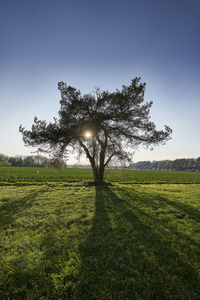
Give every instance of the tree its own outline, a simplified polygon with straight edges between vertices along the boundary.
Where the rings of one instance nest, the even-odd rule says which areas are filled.
[[[200,170],[200,158],[199,156],[196,160],[196,170]]]
[[[13,165],[11,166],[23,166],[23,157],[18,155],[14,157],[9,157],[8,161]]]
[[[0,161],[8,161],[8,156],[4,155],[5,154],[0,153]]]
[[[52,158],[51,161],[50,159],[46,165],[47,167],[52,168],[59,170],[60,170],[65,167],[66,164],[65,163],[62,159],[56,158]]]
[[[140,82],[140,78],[134,78],[129,86],[123,85],[121,90],[116,90],[115,92],[101,91],[96,88],[95,93],[82,95],[79,90],[67,85],[63,82],[58,82],[58,88],[61,94],[59,117],[52,122],[48,123],[35,117],[31,130],[26,130],[21,124],[19,129],[22,134],[25,145],[37,147],[43,151],[52,152],[58,155],[62,156],[71,148],[80,155],[85,154],[91,165],[95,182],[101,182],[104,178],[104,171],[113,157],[117,158],[122,161],[130,161],[131,157],[136,147],[141,144],[148,146],[152,146],[165,143],[170,137],[172,131],[169,127],[165,125],[165,130],[157,131],[154,123],[150,121],[150,109],[152,105],[152,101],[144,103],[144,95],[146,84]]]
[[[1,162],[0,160],[0,167],[10,167],[11,165],[11,163],[7,161],[2,160]]]

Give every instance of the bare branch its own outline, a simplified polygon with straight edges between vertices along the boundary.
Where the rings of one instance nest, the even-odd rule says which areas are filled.
[[[117,152],[113,152],[112,154],[108,159],[104,165],[104,167],[106,167],[112,158],[116,153]]]

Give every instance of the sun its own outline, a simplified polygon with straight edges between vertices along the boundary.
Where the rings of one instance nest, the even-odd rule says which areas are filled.
[[[86,131],[84,134],[85,137],[87,138],[91,138],[92,137],[92,133],[90,131]]]

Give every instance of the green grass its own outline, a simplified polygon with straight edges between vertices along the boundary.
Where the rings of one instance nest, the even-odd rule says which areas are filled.
[[[200,186],[175,184],[148,185],[84,186],[66,186],[62,184],[51,185],[7,186],[0,186],[0,299],[35,299],[39,300],[54,299],[160,299],[199,299],[200,287]]]
[[[38,183],[45,182],[80,182],[92,180],[92,171],[87,169],[67,169],[59,170],[48,168],[21,167],[1,167],[0,170],[0,182],[4,183],[5,182],[9,183],[22,182],[34,182]]]
[[[0,167],[0,184],[11,183],[21,183],[30,182],[34,183],[61,182],[79,182],[92,181],[92,169],[64,169],[60,171],[48,168],[40,168],[6,167]],[[200,172],[180,172],[172,171],[174,172],[164,171],[144,171],[122,170],[107,170],[105,174],[105,180],[108,181],[124,183],[200,183]]]

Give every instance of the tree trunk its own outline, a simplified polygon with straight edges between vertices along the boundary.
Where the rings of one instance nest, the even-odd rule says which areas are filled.
[[[96,182],[98,177],[98,172],[96,166],[92,166],[93,170],[93,176],[94,182]]]
[[[103,183],[104,181],[104,167],[97,168],[96,166],[94,167],[93,168],[93,178],[95,183]]]
[[[104,143],[106,144],[101,144],[101,150],[99,160],[99,168],[97,170],[97,174],[95,182],[99,182],[100,183],[104,182],[104,174],[105,168],[104,164],[105,160],[105,155],[107,142]]]
[[[106,152],[107,140],[104,145],[101,141],[101,150],[99,158],[99,166],[96,166],[95,159],[95,149],[96,145],[94,141],[93,142],[93,155],[91,155],[88,149],[81,140],[80,138],[79,140],[80,146],[83,148],[90,162],[91,166],[93,170],[93,178],[95,183],[103,183],[104,181],[105,162],[105,150]]]

